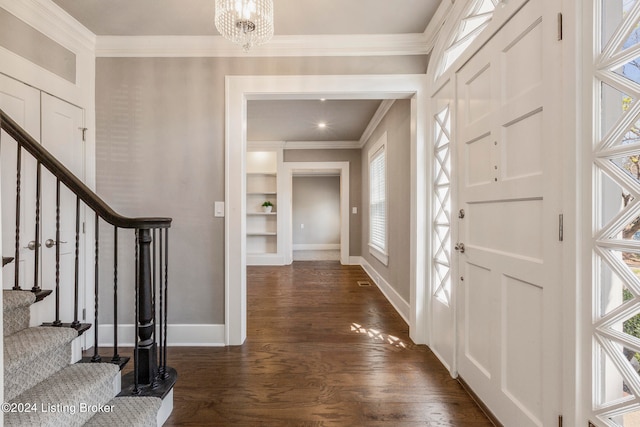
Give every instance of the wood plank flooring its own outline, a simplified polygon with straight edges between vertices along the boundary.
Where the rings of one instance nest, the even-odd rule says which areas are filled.
[[[165,426],[492,426],[490,422],[459,384],[448,373],[427,347],[414,345],[409,339],[407,325],[375,286],[359,287],[357,280],[370,280],[360,267],[342,266],[337,262],[295,262],[291,267],[249,267],[247,274],[248,309],[248,338],[243,346],[223,348],[169,348],[169,365],[177,369],[179,377],[174,393],[174,411]]]

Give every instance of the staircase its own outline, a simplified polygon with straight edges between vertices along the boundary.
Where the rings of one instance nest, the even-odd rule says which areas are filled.
[[[29,327],[30,307],[35,301],[35,295],[29,291],[18,291],[4,290],[3,295],[4,339],[4,391],[9,410],[5,412],[4,422],[6,426],[137,426],[154,427],[158,424],[157,415],[163,401],[157,397],[118,397],[120,381],[120,370],[118,365],[110,363],[70,363],[72,355],[71,349],[72,341],[78,337],[76,329],[65,327]]]
[[[167,322],[169,286],[168,265],[170,218],[130,218],[119,215],[0,109],[0,142],[4,148],[7,143],[17,144],[14,175],[16,184],[15,195],[2,194],[2,200],[15,200],[15,230],[7,230],[7,212],[2,212],[3,235],[16,236],[13,257],[8,257],[7,248],[3,246],[3,269],[9,269],[13,265],[11,283],[4,283],[3,298],[4,388],[4,425],[11,426],[161,426],[171,413],[173,402],[173,387],[177,379],[177,372],[167,365]],[[99,299],[101,266],[99,230],[102,223],[113,227],[113,264],[106,269],[113,277],[108,293],[112,298],[107,308],[111,315],[104,331],[111,331],[111,336],[101,340],[99,322],[102,305]],[[47,172],[56,180],[54,218],[56,231],[54,239],[47,239],[43,246],[55,251],[55,265],[45,269],[39,255],[43,247],[40,234],[41,225],[42,177]],[[61,278],[60,243],[60,218],[66,215],[75,218],[75,273]],[[133,371],[121,378],[121,370],[130,360],[119,355],[119,305],[133,310],[128,315],[134,319]],[[135,243],[135,257],[122,262],[118,253],[118,235],[131,230]],[[81,249],[81,207],[87,210],[86,218],[95,217],[95,221],[90,221],[95,241]],[[35,190],[24,190],[25,152],[35,160]],[[79,322],[86,317],[79,298],[80,290],[93,293],[93,324]],[[91,284],[80,283],[80,250],[86,253],[95,274]],[[80,337],[84,333],[92,335],[93,355],[81,358]],[[61,187],[75,195],[75,208],[67,213],[60,201]],[[125,264],[135,271],[133,283],[119,284],[119,265]],[[21,200],[25,197],[35,197],[35,212],[24,215]],[[51,319],[39,326],[30,326],[32,313],[51,315]],[[27,268],[32,269],[33,283],[23,290],[24,277],[19,276]],[[127,286],[133,300],[119,304],[118,292]],[[99,355],[99,342],[108,342],[112,349],[111,357]],[[37,310],[41,300],[53,298],[55,310]],[[36,256],[29,258],[31,265],[19,258],[26,248]],[[26,238],[25,226],[35,231],[35,237]],[[35,224],[21,224],[21,218],[35,218]],[[55,277],[45,277],[42,271],[55,271]],[[3,180],[8,179],[5,166],[2,171]],[[74,301],[60,301],[69,297]]]

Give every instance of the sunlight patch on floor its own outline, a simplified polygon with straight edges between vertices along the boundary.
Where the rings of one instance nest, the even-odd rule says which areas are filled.
[[[397,337],[391,335],[385,334],[380,331],[376,329],[370,328],[368,329],[356,323],[351,323],[351,331],[357,334],[361,334],[366,335],[373,339],[373,340],[385,342],[398,348],[406,348],[405,343]]]

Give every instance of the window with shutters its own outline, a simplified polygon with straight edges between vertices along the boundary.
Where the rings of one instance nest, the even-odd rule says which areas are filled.
[[[386,149],[387,135],[386,133],[369,149],[369,249],[370,253],[384,264],[388,265],[387,242],[387,214],[386,161]]]

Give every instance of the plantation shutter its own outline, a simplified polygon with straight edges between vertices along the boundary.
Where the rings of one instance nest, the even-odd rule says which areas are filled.
[[[385,147],[384,145],[370,157],[370,245],[382,252],[386,254],[386,172]]]

